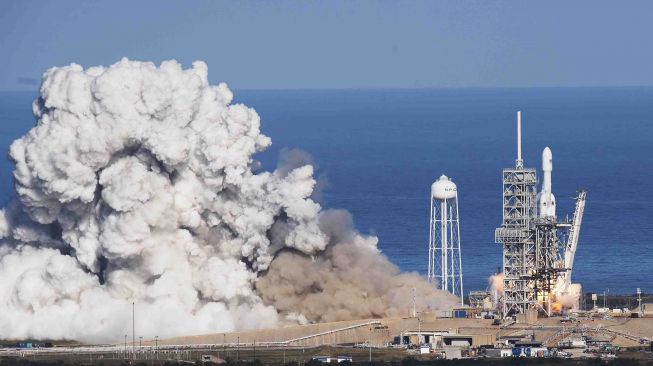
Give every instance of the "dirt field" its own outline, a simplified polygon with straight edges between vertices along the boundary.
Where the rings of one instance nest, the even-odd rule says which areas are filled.
[[[646,348],[638,342],[643,338],[653,339],[653,318],[582,319],[572,323],[562,323],[560,318],[539,318],[536,324],[513,324],[501,327],[492,324],[492,320],[438,318],[424,314],[418,318],[394,318],[325,323],[228,333],[218,333],[158,340],[157,347],[153,340],[145,341],[142,348],[136,346],[134,354],[130,343],[126,350],[122,341],[108,348],[90,346],[80,347],[62,345],[49,349],[15,350],[2,355],[29,362],[53,362],[64,359],[69,364],[92,365],[96,364],[111,365],[144,363],[150,365],[160,365],[166,362],[196,363],[204,354],[234,361],[245,361],[264,360],[268,364],[306,363],[316,356],[351,356],[356,363],[370,360],[370,348],[372,360],[398,362],[409,357],[417,359],[432,359],[434,355],[411,355],[406,349],[385,347],[397,336],[408,331],[422,330],[472,335],[481,335],[481,338],[493,340],[503,337],[525,337],[534,336],[535,340],[555,347],[558,342],[575,331],[575,336],[586,335],[609,341],[616,346]],[[650,360],[650,354],[634,349],[621,352],[624,357]]]
[[[395,336],[407,331],[422,330],[444,331],[466,335],[485,334],[507,336],[534,335],[536,340],[545,340],[564,330],[567,334],[573,330],[593,331],[610,336],[612,343],[618,346],[629,347],[639,346],[638,338],[649,338],[653,340],[653,318],[582,319],[574,323],[562,323],[559,317],[538,319],[537,324],[518,324],[502,329],[492,324],[492,320],[484,319],[462,319],[440,318],[428,314],[415,318],[394,318],[378,319],[378,325],[363,325],[374,320],[365,320],[290,326],[277,328],[238,332],[210,334],[159,340],[159,345],[235,344],[248,345],[281,342],[323,333],[332,333],[314,337],[310,340],[288,344],[294,346],[314,346],[350,343],[371,343],[380,346],[392,341]],[[337,330],[362,325],[351,330],[339,331]],[[609,334],[604,329],[617,331]]]

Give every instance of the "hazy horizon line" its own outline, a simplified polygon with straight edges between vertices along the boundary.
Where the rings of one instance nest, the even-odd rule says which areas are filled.
[[[256,88],[248,87],[240,88],[231,86],[227,83],[231,90],[242,91],[358,91],[387,90],[489,90],[536,89],[616,89],[639,88],[653,88],[653,85],[608,85],[586,86],[464,86],[460,87],[452,86],[441,86],[443,87],[432,86],[418,87],[420,86],[406,87],[311,87],[300,87]],[[1,89],[0,93],[22,92],[27,93],[33,92],[38,93],[38,89],[31,90],[19,89]]]

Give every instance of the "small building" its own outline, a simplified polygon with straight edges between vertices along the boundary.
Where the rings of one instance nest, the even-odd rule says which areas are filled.
[[[528,347],[524,349],[524,354],[528,357],[543,357],[547,356],[549,352],[547,348],[545,347]]]
[[[558,344],[559,348],[564,349],[576,348],[580,348],[582,349],[587,347],[587,344],[584,338],[569,338],[567,339],[559,342]]]
[[[602,346],[610,345],[610,340],[608,339],[604,339],[593,337],[588,337],[590,336],[586,337],[586,342],[587,346],[594,347],[604,347]]]
[[[542,342],[530,340],[520,340],[514,343],[515,348],[516,347],[529,348],[538,348],[542,346]]]
[[[499,338],[499,343],[509,346],[513,346],[518,342],[526,341],[525,337],[523,336],[503,336]]]
[[[500,358],[511,357],[512,355],[512,349],[506,348],[489,348],[485,350],[485,353],[486,357],[493,358]]]
[[[402,334],[400,339],[402,345],[429,345],[435,348],[440,348],[442,345],[442,336],[449,333],[449,331],[425,330],[419,330],[417,331],[407,331]]]
[[[452,309],[452,317],[455,318],[473,318],[477,316],[479,316],[483,309],[482,308],[468,307],[458,307]]]
[[[476,348],[484,346],[490,346],[494,344],[495,338],[493,334],[475,334],[471,335],[459,334],[448,334],[442,336],[442,343],[443,347],[449,346],[460,347],[472,347]]]
[[[407,331],[403,333],[400,338],[402,345],[428,345],[433,349],[437,349],[449,346],[458,347],[472,347],[493,346],[495,339],[495,334],[456,334],[446,330],[441,331],[437,330],[420,330],[418,331]]]

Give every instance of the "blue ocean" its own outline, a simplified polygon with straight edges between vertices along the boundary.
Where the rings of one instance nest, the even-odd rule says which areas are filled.
[[[273,169],[282,148],[298,148],[312,154],[321,182],[327,182],[320,196],[323,207],[349,209],[359,232],[378,235],[380,249],[402,270],[426,273],[428,240],[430,184],[442,174],[450,176],[458,186],[465,291],[486,289],[488,276],[501,267],[501,247],[494,242],[494,228],[501,223],[501,168],[513,166],[516,154],[515,117],[517,109],[522,111],[525,166],[541,169],[541,150],[548,145],[553,151],[553,188],[558,204],[558,216],[573,215],[575,191],[581,188],[588,189],[588,198],[572,280],[582,283],[584,291],[632,294],[638,286],[647,293],[653,290],[653,88],[628,88],[445,89],[235,91],[236,101],[255,108],[262,117],[262,132],[272,138],[274,146],[257,156],[265,169]],[[35,93],[0,92],[0,150],[6,151],[11,141],[27,132],[34,124],[30,106]],[[4,158],[0,163],[0,198],[6,203],[12,195],[11,163]]]

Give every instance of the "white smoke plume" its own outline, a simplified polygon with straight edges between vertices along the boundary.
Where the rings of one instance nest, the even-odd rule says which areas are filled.
[[[490,286],[491,291],[499,293],[503,293],[504,289],[504,276],[503,272],[499,272],[501,273],[496,273],[492,275],[488,278],[488,282]]]
[[[579,309],[579,301],[581,296],[582,290],[582,286],[576,283],[572,283],[567,286],[561,291],[557,293],[554,293],[554,300],[561,305],[561,310],[575,310]]]
[[[11,145],[10,156],[14,162],[15,200],[0,213],[0,339],[38,338],[112,341],[130,333],[132,302],[137,310],[136,333],[145,337],[193,334],[272,326],[284,319],[310,321],[386,315],[401,311],[411,300],[406,298],[407,282],[414,282],[429,305],[446,304],[446,299],[437,300],[440,293],[418,282],[417,276],[401,275],[376,251],[376,238],[360,236],[348,224],[342,227],[311,198],[316,183],[311,165],[297,163],[298,153],[275,171],[255,173],[253,155],[271,145],[271,140],[260,132],[260,118],[252,108],[231,103],[233,95],[225,84],[209,85],[207,65],[197,61],[186,71],[174,60],[158,65],[124,59],[109,67],[83,68],[77,64],[48,70],[44,75],[39,98],[32,104],[37,126]],[[278,271],[297,269],[293,267],[312,269],[328,276],[317,282],[338,299],[319,308],[313,296],[309,307],[281,296],[275,279],[299,280],[296,275],[278,276]],[[361,285],[359,270],[376,275],[387,270],[384,280]],[[346,268],[345,253],[352,253],[351,265],[379,266],[375,272],[365,268]],[[356,302],[348,303],[338,291],[346,286]],[[289,284],[299,298],[306,287],[301,284]],[[310,293],[329,303],[329,297],[312,288]],[[364,310],[351,310],[369,301]],[[306,256],[317,258],[314,266]]]

